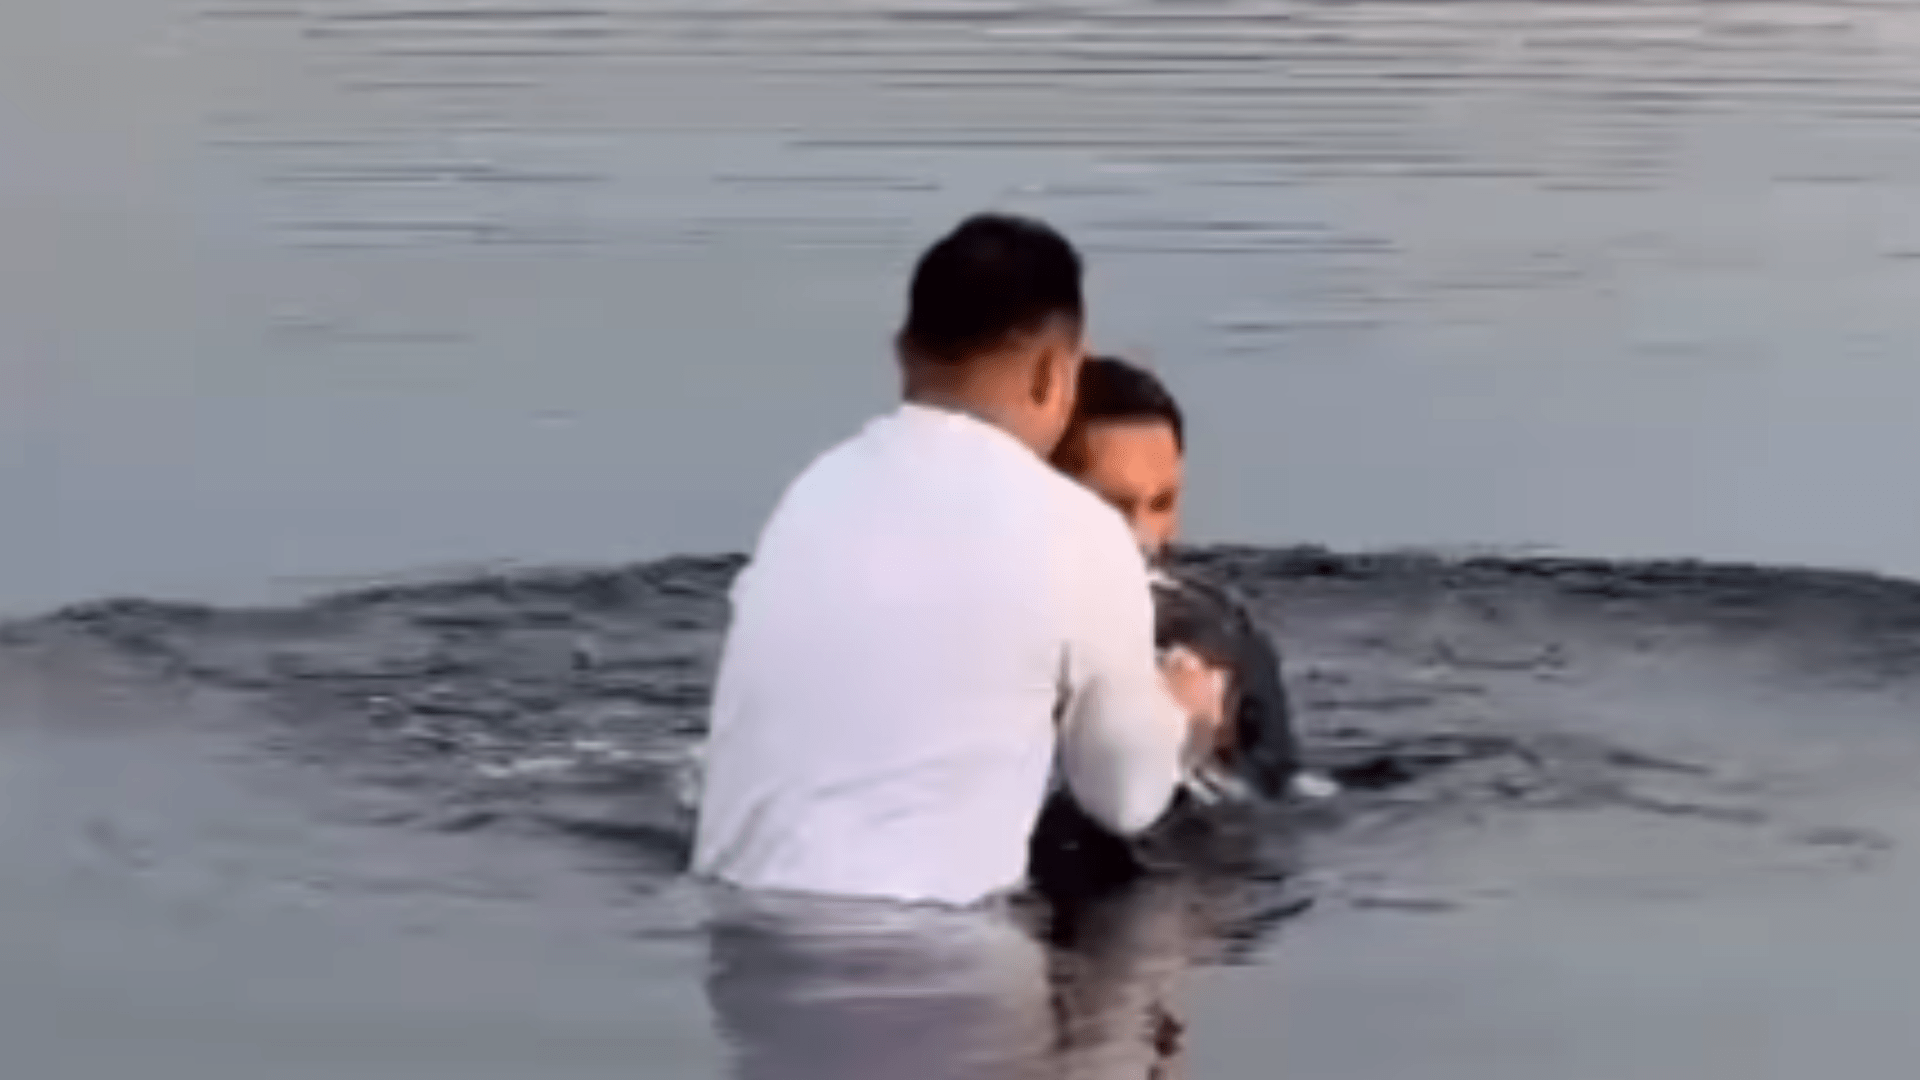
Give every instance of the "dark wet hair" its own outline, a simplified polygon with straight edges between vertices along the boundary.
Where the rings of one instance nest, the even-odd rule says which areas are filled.
[[[1040,221],[1003,214],[980,214],[967,219],[929,249],[918,262],[911,282],[908,314],[899,339],[904,354],[914,359],[955,365],[1017,333],[1038,329],[1054,317],[1083,320],[1082,262],[1071,244],[1055,230]]]
[[[1159,379],[1150,371],[1114,357],[1098,356],[1088,358],[1081,370],[1074,413],[1063,446],[1085,431],[1086,426],[1102,422],[1162,421],[1171,427],[1177,446],[1184,452],[1184,418],[1177,402]]]

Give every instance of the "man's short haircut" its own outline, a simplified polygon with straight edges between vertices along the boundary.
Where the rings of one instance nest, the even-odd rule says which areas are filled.
[[[1177,402],[1159,379],[1147,370],[1113,357],[1098,356],[1087,359],[1080,371],[1075,409],[1063,446],[1083,433],[1088,426],[1099,423],[1164,422],[1170,426],[1177,446],[1184,452],[1184,419]]]
[[[1081,260],[1071,244],[1055,230],[1040,221],[1002,214],[982,214],[968,218],[920,257],[911,283],[908,315],[900,336],[903,350],[913,359],[956,365],[1016,334],[1041,329],[1050,319],[1064,317],[1078,323],[1084,318]]]

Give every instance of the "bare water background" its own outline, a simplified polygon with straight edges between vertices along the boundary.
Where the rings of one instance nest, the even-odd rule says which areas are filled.
[[[0,1042],[21,1077],[778,1077],[782,1049],[853,1051],[831,1076],[893,1076],[1004,1049],[1011,1075],[1146,1076],[1156,1053],[1200,1077],[1664,1078],[1901,1075],[1920,1047],[1914,780],[1920,763],[1919,511],[1910,493],[1920,261],[1920,8],[1901,3],[1262,2],[398,3],[387,0],[20,1],[0,14],[0,608],[0,831]],[[982,205],[1043,214],[1088,251],[1099,341],[1155,362],[1192,412],[1194,536],[1255,546],[1205,555],[1282,638],[1315,757],[1363,783],[1227,877],[1180,875],[1098,919],[1081,951],[937,927],[798,944],[714,929],[705,899],[673,874],[685,834],[675,762],[697,738],[731,560],[664,557],[740,550],[797,464],[889,401],[903,274],[927,239]],[[1582,553],[1594,561],[1373,559],[1280,549],[1302,540],[1341,549],[1485,547]],[[888,1022],[916,1039],[848,1040],[822,989],[923,1003]],[[1672,556],[1859,569],[1891,576],[1619,562]],[[336,593],[348,584],[426,576],[443,583]]]
[[[1041,213],[1089,251],[1099,341],[1159,364],[1195,412],[1193,531],[1198,539],[1336,545],[1535,545],[1604,556],[1687,555],[1920,572],[1920,507],[1902,483],[1914,454],[1920,224],[1910,210],[1920,174],[1920,15],[1909,3],[1303,3],[1116,0],[594,4],[276,0],[25,1],[0,14],[0,189],[9,240],[0,263],[0,503],[8,514],[0,609],[22,613],[106,593],[256,599],[338,580],[483,563],[606,560],[741,548],[794,466],[888,401],[904,271],[931,236],[982,205]]]

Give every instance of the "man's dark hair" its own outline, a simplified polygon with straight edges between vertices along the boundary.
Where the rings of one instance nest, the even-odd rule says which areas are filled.
[[[1051,227],[1034,220],[1002,214],[980,214],[967,219],[923,254],[916,267],[910,290],[908,315],[900,336],[903,350],[913,358],[956,364],[1014,334],[1039,329],[1051,318],[1065,317],[1078,322],[1084,317],[1081,260],[1070,243]]]
[[[1071,440],[1088,425],[1103,422],[1162,421],[1171,427],[1177,446],[1184,452],[1184,419],[1177,402],[1159,379],[1147,370],[1113,357],[1089,357],[1082,367],[1078,382],[1077,399],[1067,438]]]

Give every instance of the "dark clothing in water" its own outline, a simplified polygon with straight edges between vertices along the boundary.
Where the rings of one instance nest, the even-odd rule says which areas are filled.
[[[1156,644],[1161,650],[1183,645],[1209,664],[1227,670],[1229,677],[1224,713],[1233,727],[1231,745],[1219,759],[1225,771],[1252,788],[1259,797],[1271,799],[1284,795],[1299,766],[1299,749],[1277,649],[1243,605],[1222,588],[1191,574],[1161,573],[1155,582]]]
[[[1283,799],[1300,767],[1298,744],[1277,650],[1244,607],[1224,589],[1189,573],[1165,571],[1155,576],[1156,640],[1160,649],[1183,646],[1229,674],[1224,713],[1234,730],[1231,744],[1216,761],[1217,770],[1258,801]],[[1056,791],[1045,804],[1030,845],[1030,876],[1035,889],[1044,895],[1063,897],[1102,891],[1138,876],[1143,869],[1135,843],[1111,834],[1087,817],[1064,791]],[[1140,842],[1149,842],[1193,824],[1209,812],[1208,804],[1195,796],[1191,785],[1182,788],[1169,812]]]

